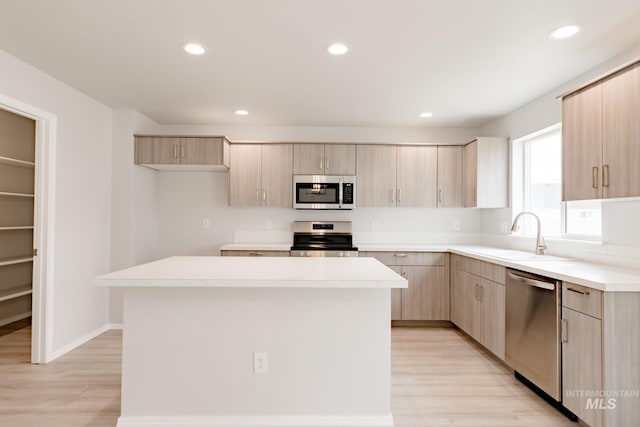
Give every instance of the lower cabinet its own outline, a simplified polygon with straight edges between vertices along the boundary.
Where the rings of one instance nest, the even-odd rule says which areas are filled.
[[[448,254],[440,253],[393,252],[360,252],[359,257],[367,256],[376,258],[408,280],[408,288],[402,289],[392,289],[391,304],[391,320],[409,320],[413,321],[436,320],[449,320],[449,293]]]
[[[505,286],[463,271],[459,273],[460,281],[460,322],[459,327],[470,335],[499,358],[504,359],[505,345]]]
[[[591,427],[602,427],[602,411],[601,406],[607,406],[606,398],[603,403],[583,393],[602,390],[602,329],[601,320],[563,306],[562,311],[563,332],[562,337],[562,364],[563,404]]]
[[[453,254],[451,254],[451,267],[450,289],[451,306],[450,313],[452,322],[501,359],[504,359],[505,345],[505,300],[504,267]]]

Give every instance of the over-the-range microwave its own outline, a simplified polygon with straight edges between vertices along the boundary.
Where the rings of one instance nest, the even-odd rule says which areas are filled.
[[[295,209],[319,209],[323,210],[354,209],[356,204],[356,193],[355,188],[356,176],[309,175],[293,175],[293,204]]]

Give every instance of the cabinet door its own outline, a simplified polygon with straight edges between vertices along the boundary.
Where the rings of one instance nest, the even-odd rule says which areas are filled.
[[[587,409],[588,397],[581,397],[580,393],[584,391],[602,391],[602,345],[601,324],[600,320],[567,308],[563,306],[562,311],[563,326],[562,359],[562,371],[563,405],[592,427],[598,427],[602,425],[602,410],[596,409]]]
[[[180,138],[180,151],[179,155],[180,159],[180,164],[199,165],[223,165],[222,138],[208,137],[210,138]]]
[[[437,180],[438,184],[437,207],[450,207],[455,208],[462,207],[462,173],[463,167],[462,163],[463,153],[463,146],[437,146],[438,176]]]
[[[408,288],[402,290],[402,320],[448,320],[449,302],[448,281],[445,280],[445,268],[441,266],[402,266],[403,276],[408,280]]]
[[[455,254],[451,254],[450,289],[450,319],[455,325],[459,326],[460,320],[461,291],[460,276],[459,277],[460,269],[460,257]]]
[[[325,162],[324,160],[325,174],[330,175],[356,175],[356,147],[352,144],[326,144],[324,147]]]
[[[459,271],[459,282],[460,286],[459,293],[459,320],[458,327],[477,340],[478,340],[477,329],[477,322],[479,307],[478,309],[479,282],[478,277],[463,271]]]
[[[320,175],[324,174],[324,165],[325,159],[324,144],[293,144],[293,156],[294,160],[293,169],[293,174],[312,175]]]
[[[231,144],[230,149],[229,192],[229,202],[231,206],[258,206],[262,204],[261,189],[261,153],[262,147],[258,144]]]
[[[501,359],[504,360],[505,354],[505,286],[493,282],[482,278],[477,278],[480,286],[478,299],[479,304],[478,319],[478,329],[477,334],[479,342]]]
[[[479,137],[476,142],[476,165],[475,206],[481,208],[501,208],[508,207],[508,194],[509,178],[508,174],[509,156],[509,146],[507,138],[497,137]]]
[[[406,207],[436,207],[437,167],[437,147],[417,146],[397,146],[397,173],[396,194],[397,206]]]
[[[602,99],[603,119],[602,126],[603,158],[602,185],[604,198],[633,197],[640,196],[640,131],[640,64],[628,70],[607,80],[602,84]]]
[[[357,193],[356,198],[358,207],[392,207],[396,205],[396,146],[374,145],[357,145],[357,180],[356,189]]]
[[[262,147],[262,188],[261,192],[262,202],[263,206],[280,207],[292,207],[292,187],[293,183],[292,179],[293,165],[293,146],[290,144],[264,144]]]
[[[602,198],[601,176],[602,154],[602,85],[597,85],[563,98],[562,106],[562,162],[563,174],[562,178],[563,194],[563,201],[595,199]]]
[[[463,147],[463,207],[476,207],[477,203],[477,141],[473,141]]]
[[[135,137],[136,164],[180,164],[179,154],[180,148],[180,139],[175,137]]]
[[[391,288],[391,320],[402,320],[402,288]],[[406,279],[406,273],[402,271],[402,266],[387,266],[391,269]]]

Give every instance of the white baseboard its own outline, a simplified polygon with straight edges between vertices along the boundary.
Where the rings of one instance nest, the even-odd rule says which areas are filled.
[[[386,416],[122,416],[118,418],[117,427],[239,427],[394,427],[393,416],[390,414]]]
[[[45,363],[48,363],[84,344],[94,338],[105,332],[109,329],[109,325],[105,325],[75,340],[59,349],[52,352],[46,359]]]
[[[110,324],[108,325],[108,329],[113,330],[123,330],[123,324],[121,323],[118,323],[114,324]]]

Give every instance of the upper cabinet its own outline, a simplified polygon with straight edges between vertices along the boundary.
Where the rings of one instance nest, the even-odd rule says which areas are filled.
[[[155,169],[160,170],[226,170],[229,166],[228,154],[229,150],[229,142],[223,137],[185,137],[163,136],[135,136],[135,163]]]
[[[462,207],[462,190],[463,150],[463,146],[437,146],[437,169],[438,173],[437,182],[437,207],[456,208]]]
[[[464,146],[463,151],[463,207],[490,208],[501,208],[508,207],[508,159],[509,153],[508,138],[496,137],[480,137]]]
[[[357,179],[358,207],[436,207],[437,160],[437,146],[399,146],[377,145],[357,145]]]
[[[229,205],[234,206],[257,206],[292,207],[293,146],[289,144],[232,144],[230,152],[229,195]]]
[[[304,175],[355,175],[356,171],[356,147],[352,144],[294,144],[294,166],[293,173]]]
[[[562,109],[563,135],[563,201],[609,198],[636,197],[640,195],[640,170],[637,166],[640,162],[640,63],[635,63],[582,89],[563,96]]]

